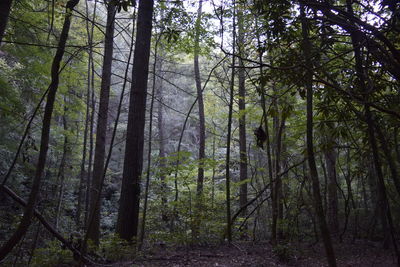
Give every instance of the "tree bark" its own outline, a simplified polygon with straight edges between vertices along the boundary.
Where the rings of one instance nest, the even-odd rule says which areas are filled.
[[[33,181],[31,190],[25,210],[21,221],[16,230],[9,240],[0,248],[0,261],[3,260],[21,239],[29,228],[34,212],[37,198],[40,192],[41,180],[46,163],[50,132],[50,128],[55,99],[59,82],[59,72],[60,66],[64,53],[70,27],[73,8],[78,4],[79,0],[69,0],[66,5],[66,13],[57,50],[52,63],[51,72],[51,81],[44,113],[41,137],[41,142],[38,161],[35,174]]]
[[[102,194],[100,191],[102,176],[104,171],[105,149],[107,130],[107,125],[109,106],[109,100],[111,80],[113,53],[114,23],[115,19],[116,7],[112,4],[108,4],[107,9],[107,20],[105,38],[105,43],[103,64],[100,97],[99,109],[97,123],[96,138],[94,159],[93,168],[93,174],[90,193],[90,212],[88,230],[88,238],[94,241],[98,246],[100,235],[100,211],[101,201],[97,201],[98,196]]]
[[[137,236],[140,198],[140,185],[143,163],[144,130],[145,122],[146,97],[150,50],[153,9],[153,0],[139,0],[137,29],[132,76],[132,80],[129,109],[128,117],[127,134],[124,163],[121,193],[116,232],[123,240],[132,241]]]
[[[10,13],[12,2],[12,0],[4,0],[0,1],[0,44],[1,46],[2,39],[4,36],[5,30],[7,25],[8,19]]]
[[[312,183],[313,194],[315,211],[318,219],[320,230],[324,245],[329,266],[334,267],[336,266],[336,259],[328,227],[327,226],[322,204],[318,174],[315,160],[313,142],[313,88],[312,79],[313,79],[311,55],[311,47],[308,30],[309,29],[308,20],[305,13],[304,7],[301,3],[300,9],[303,43],[302,45],[305,63],[307,68],[306,71],[305,81],[307,105],[307,126],[306,130],[307,148],[307,155],[310,175]]]

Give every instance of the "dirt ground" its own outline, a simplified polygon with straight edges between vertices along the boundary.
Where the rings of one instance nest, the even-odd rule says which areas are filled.
[[[113,264],[112,266],[169,266],[177,267],[186,266],[222,266],[226,267],[245,266],[257,267],[266,266],[327,266],[324,252],[322,244],[304,246],[288,245],[285,247],[281,248],[279,252],[273,252],[271,245],[267,243],[260,243],[256,244],[248,242],[235,242],[230,246],[226,245],[185,248],[158,246],[148,250],[134,261],[118,263]],[[338,266],[380,266],[384,267],[397,266],[396,259],[392,251],[386,251],[381,248],[379,243],[372,243],[358,242],[353,244],[345,243],[336,243],[335,247],[337,262]]]

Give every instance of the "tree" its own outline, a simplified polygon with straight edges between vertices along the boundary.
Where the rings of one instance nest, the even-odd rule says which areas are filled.
[[[121,192],[116,231],[122,239],[133,242],[137,235],[139,216],[140,192],[140,182],[143,164],[143,156],[144,134],[147,84],[149,63],[152,22],[153,8],[153,0],[140,0],[138,10],[137,30],[132,75],[132,80],[128,118],[127,135],[124,162]]]
[[[197,192],[196,207],[195,224],[193,231],[194,238],[197,238],[198,232],[198,226],[200,222],[202,206],[203,191],[204,175],[204,168],[203,168],[205,156],[205,124],[204,105],[202,88],[199,62],[200,44],[201,19],[202,15],[202,0],[200,0],[197,12],[197,16],[195,24],[194,51],[194,71],[196,88],[197,96],[199,120],[198,128],[199,140],[199,148],[198,157],[199,163],[197,181]]]
[[[55,99],[59,83],[59,71],[61,62],[64,54],[70,28],[73,8],[78,4],[79,0],[69,0],[66,5],[66,13],[56,53],[53,60],[51,70],[51,83],[49,87],[43,120],[41,136],[41,141],[38,160],[30,194],[22,219],[14,233],[11,237],[0,249],[0,260],[4,259],[7,255],[21,239],[29,228],[33,216],[37,198],[39,194],[43,172],[45,167],[50,134],[50,128]]]
[[[240,187],[240,198],[239,200],[241,208],[247,203],[247,182],[245,182],[247,179],[247,153],[246,130],[246,99],[245,76],[245,68],[243,60],[244,56],[245,45],[244,34],[244,17],[243,12],[241,7],[238,7],[238,13],[237,11],[238,21],[238,39],[239,61],[238,78],[239,108],[239,132],[240,154],[240,176],[239,180],[243,183]],[[246,209],[244,209],[241,216],[246,216]]]
[[[234,93],[235,63],[236,55],[235,57],[236,39],[236,13],[235,2],[234,4],[232,25],[233,23],[232,36],[233,34],[232,43],[232,55],[231,74],[231,78],[229,88],[229,98],[228,109],[229,107],[228,116],[228,125],[226,145],[226,155],[225,168],[226,190],[226,220],[227,238],[229,243],[233,242],[232,241],[232,235],[231,200],[231,195],[230,190],[231,190],[230,186],[231,182],[230,167],[231,151],[232,119],[233,109]]]
[[[99,244],[100,232],[100,213],[101,201],[98,200],[101,193],[101,185],[104,169],[106,137],[107,131],[107,122],[109,110],[109,100],[111,80],[113,55],[114,25],[116,10],[116,8],[114,4],[109,3],[107,7],[107,19],[105,39],[105,43],[103,64],[99,108],[97,124],[95,150],[93,166],[93,173],[91,185],[89,222],[87,230],[89,239],[93,240],[97,244]]]
[[[312,81],[313,77],[312,69],[313,67],[311,59],[311,44],[309,38],[309,29],[308,20],[305,13],[305,9],[303,5],[301,5],[300,14],[302,29],[302,33],[303,41],[302,46],[306,70],[305,82],[307,106],[306,105],[307,115],[307,128],[306,133],[307,155],[309,170],[309,174],[312,182],[312,186],[315,210],[318,220],[329,266],[336,267],[336,260],[329,231],[327,226],[323,209],[316,163],[314,154],[313,137],[313,86]]]

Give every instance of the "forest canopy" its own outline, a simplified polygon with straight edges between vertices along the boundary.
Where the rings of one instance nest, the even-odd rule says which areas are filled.
[[[296,256],[309,244],[320,244],[321,265],[335,266],[344,264],[342,248],[348,245],[354,247],[369,244],[389,257],[385,264],[400,265],[400,143],[400,2],[393,0],[184,0],[0,0],[0,263],[9,266],[51,266],[79,264],[86,265],[143,261],[152,249],[228,246],[268,249],[277,261],[310,266]],[[245,266],[231,261],[227,266]],[[266,257],[259,264],[270,265]],[[361,261],[351,263],[366,266]]]

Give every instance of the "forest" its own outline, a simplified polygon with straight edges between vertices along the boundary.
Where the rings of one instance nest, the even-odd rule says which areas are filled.
[[[0,0],[0,266],[400,266],[400,2],[395,0],[52,0]]]

